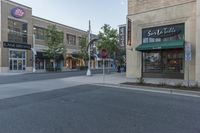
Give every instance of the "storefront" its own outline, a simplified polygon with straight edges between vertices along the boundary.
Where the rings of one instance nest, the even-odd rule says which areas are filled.
[[[73,51],[79,51],[80,47],[78,39],[83,36],[85,36],[88,34],[86,31],[65,25],[38,17],[32,15],[32,8],[25,5],[19,4],[18,3],[6,0],[1,0],[0,3],[0,63],[0,72],[35,72],[36,68],[36,72],[45,71],[48,69],[52,70],[55,66],[57,70],[64,70],[66,66],[65,65],[63,55],[66,54],[71,53],[70,48]],[[56,56],[56,61],[54,61],[52,57],[51,59],[45,55],[45,50],[47,50],[48,46],[45,40],[45,31],[49,25],[56,25],[58,31],[62,31],[64,34],[63,43],[66,47],[66,53]],[[82,61],[78,59],[74,60],[73,58],[72,63],[73,64],[69,63],[71,69],[72,68],[75,69],[82,65]]]
[[[200,56],[200,41],[199,37],[200,31],[199,15],[200,5],[199,7],[200,0],[195,1],[187,0],[175,0],[171,1],[163,0],[153,0],[155,1],[148,0],[142,1],[128,0],[127,30],[126,61],[127,70],[126,75],[127,77],[138,78],[144,77],[151,78],[161,78],[164,82],[163,78],[174,79],[180,79],[200,82],[200,62],[199,64]],[[189,45],[190,47],[190,59],[188,60],[185,58],[188,52],[186,52],[185,47]]]
[[[142,76],[145,77],[166,78],[178,78],[183,79],[184,77],[184,42],[185,44],[184,37],[184,25],[182,22],[181,24],[177,24],[164,26],[148,28],[142,29],[142,44],[137,47],[136,46],[136,50],[141,52],[142,54]]]

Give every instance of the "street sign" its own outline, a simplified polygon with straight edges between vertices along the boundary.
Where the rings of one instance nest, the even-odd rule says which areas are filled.
[[[185,46],[185,60],[187,61],[191,61],[192,59],[192,47],[190,43],[186,43]]]
[[[107,50],[106,49],[102,49],[101,52],[101,56],[103,59],[107,58],[108,54]]]

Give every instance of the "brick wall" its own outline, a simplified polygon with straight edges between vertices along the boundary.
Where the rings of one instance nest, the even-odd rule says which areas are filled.
[[[128,15],[136,14],[138,13],[145,12],[151,10],[153,10],[166,7],[171,6],[182,4],[190,2],[193,2],[197,0],[128,0]]]

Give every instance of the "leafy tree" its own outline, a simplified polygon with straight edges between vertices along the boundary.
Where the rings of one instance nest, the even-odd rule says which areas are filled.
[[[88,42],[87,38],[84,36],[82,38],[81,36],[80,43],[80,51],[79,55],[81,59],[83,59],[86,64],[86,60],[87,61],[89,57],[88,56],[87,46]]]
[[[125,65],[125,59],[126,61],[125,57],[126,59],[126,53],[125,49],[117,47],[119,48],[116,50],[115,58],[116,56],[115,60],[116,59],[118,65],[122,66]]]
[[[99,39],[100,39],[98,44],[97,47],[99,50],[103,48],[107,49],[109,56],[109,57],[113,58],[114,56],[115,51],[116,53],[118,42],[118,33],[116,29],[111,28],[111,26],[107,24],[105,24],[102,28],[101,26],[101,30],[98,35]]]
[[[55,72],[55,67],[56,59],[61,55],[65,53],[66,49],[63,42],[64,37],[64,33],[57,30],[56,26],[54,25],[49,25],[47,29],[46,28],[45,37],[45,41],[48,47],[49,48],[45,51],[47,55],[49,58],[54,60],[54,64],[53,66]]]

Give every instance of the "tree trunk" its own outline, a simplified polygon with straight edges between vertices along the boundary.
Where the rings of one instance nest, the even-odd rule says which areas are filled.
[[[54,55],[54,61],[53,66],[55,72],[56,69],[56,60]]]

